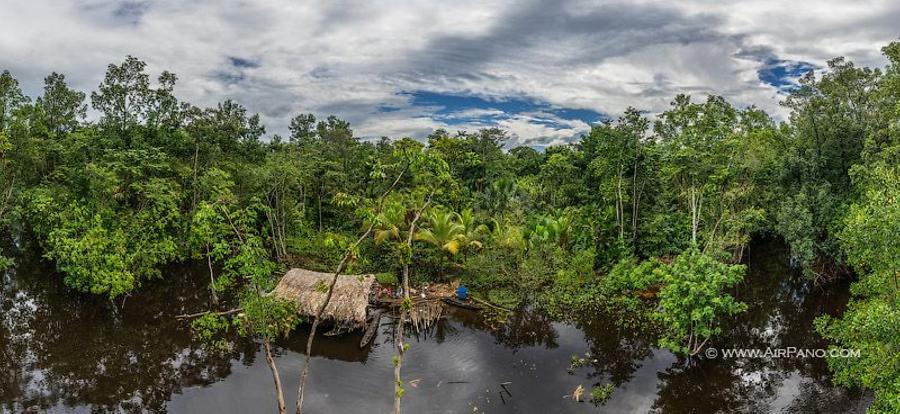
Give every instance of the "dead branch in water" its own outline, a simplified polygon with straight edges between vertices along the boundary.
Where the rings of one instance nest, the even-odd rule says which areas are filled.
[[[510,309],[508,309],[491,303],[478,298],[473,295],[471,297],[473,301],[477,302],[495,309],[507,312],[514,312]]]
[[[230,310],[217,312],[209,311],[205,311],[196,313],[176,315],[175,318],[180,320],[185,319],[190,319],[205,316],[211,314],[217,316],[225,316],[230,315],[241,312],[244,309],[240,308],[236,308]]]

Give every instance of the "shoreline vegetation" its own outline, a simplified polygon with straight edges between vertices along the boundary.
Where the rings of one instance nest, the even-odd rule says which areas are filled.
[[[465,132],[434,131],[423,141],[407,138],[360,140],[341,118],[299,114],[290,121],[290,136],[267,135],[259,117],[231,99],[206,109],[176,99],[177,76],[165,71],[152,81],[144,63],[133,56],[109,67],[101,84],[89,94],[69,88],[63,74],[49,74],[41,97],[26,97],[9,71],[0,73],[0,230],[35,240],[70,288],[124,305],[129,294],[162,275],[161,266],[181,260],[201,260],[209,269],[209,308],[189,317],[196,340],[225,346],[224,335],[250,336],[262,344],[272,376],[279,412],[288,411],[271,344],[301,323],[312,323],[295,411],[300,414],[314,333],[339,274],[374,274],[377,281],[401,287],[400,321],[412,310],[411,291],[421,284],[460,281],[488,306],[515,310],[527,303],[545,307],[562,318],[610,308],[623,315],[621,323],[647,324],[659,332],[658,344],[686,358],[699,358],[720,332],[720,323],[748,308],[728,293],[744,281],[746,249],[753,238],[781,238],[790,246],[792,264],[826,290],[834,279],[853,279],[853,297],[842,317],[820,316],[814,326],[837,349],[859,349],[861,357],[828,359],[836,384],[870,390],[875,397],[869,412],[900,412],[900,116],[900,42],[882,48],[889,63],[885,68],[864,68],[837,57],[822,72],[806,74],[784,100],[790,119],[779,123],[756,107],[738,108],[717,95],[698,102],[685,95],[675,96],[669,109],[655,116],[628,107],[620,118],[598,124],[571,144],[548,147],[542,152],[529,147],[506,148],[507,132],[494,128]],[[327,297],[313,317],[301,320],[295,305],[269,294],[290,266],[334,275],[320,287]],[[405,386],[400,370],[408,348],[399,323],[394,364],[395,412],[400,412]],[[99,115],[97,121],[85,121],[88,105]],[[14,265],[0,251],[0,269]],[[603,401],[613,389],[592,390]]]

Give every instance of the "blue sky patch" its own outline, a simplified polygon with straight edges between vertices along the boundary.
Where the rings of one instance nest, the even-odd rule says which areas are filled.
[[[541,124],[553,127],[559,125],[559,120],[579,120],[589,124],[596,123],[608,118],[602,114],[588,109],[565,108],[537,100],[513,97],[507,98],[485,98],[473,95],[453,94],[448,94],[426,91],[414,91],[399,94],[409,98],[409,104],[414,107],[427,109],[433,119],[452,125],[472,124],[489,126],[500,120],[516,116],[526,116],[533,119],[529,122]],[[390,112],[393,108],[381,107],[381,112]]]
[[[777,88],[782,93],[788,93],[792,90],[797,87],[797,80],[807,72],[819,68],[815,65],[807,62],[785,60],[773,58],[769,58],[764,61],[763,67],[758,70],[758,76],[761,81]]]

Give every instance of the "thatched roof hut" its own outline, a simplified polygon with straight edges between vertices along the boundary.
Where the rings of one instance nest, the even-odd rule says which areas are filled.
[[[332,297],[322,316],[323,320],[332,320],[339,323],[355,325],[361,325],[365,324],[367,316],[366,310],[369,302],[370,293],[375,280],[374,274],[366,275],[344,275],[338,276]],[[325,300],[328,285],[333,277],[333,273],[324,273],[295,268],[287,272],[282,278],[272,293],[276,297],[296,302],[300,313],[309,316],[315,315],[318,309]]]

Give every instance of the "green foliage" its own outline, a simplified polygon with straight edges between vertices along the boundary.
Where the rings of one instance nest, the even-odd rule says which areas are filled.
[[[153,181],[144,185],[136,184],[132,187],[138,189],[146,203],[145,208],[136,212],[127,211],[117,212],[109,208],[87,206],[76,203],[71,203],[58,210],[59,206],[51,206],[52,200],[46,200],[46,204],[34,205],[33,215],[50,213],[40,218],[43,222],[37,226],[47,228],[45,244],[47,257],[55,260],[59,269],[66,274],[66,283],[80,290],[97,294],[105,294],[112,298],[129,292],[137,286],[141,279],[159,276],[158,266],[169,262],[179,256],[173,230],[180,216],[174,199],[176,195],[168,191],[164,182]]]
[[[191,330],[195,338],[202,342],[209,343],[214,347],[219,349],[226,350],[229,348],[228,341],[224,338],[224,334],[228,331],[231,326],[231,322],[228,318],[212,313],[208,313],[191,321]]]
[[[778,220],[781,224],[780,231],[785,240],[789,245],[793,254],[801,263],[808,264],[812,262],[817,254],[815,236],[815,229],[808,199],[805,193],[800,193],[793,197],[790,197],[782,203],[780,210],[778,212]]]
[[[616,387],[612,384],[605,384],[601,386],[596,386],[592,388],[591,393],[591,402],[595,404],[605,404],[612,395]]]
[[[288,240],[288,248],[295,256],[303,258],[304,262],[304,266],[314,270],[325,271],[331,271],[340,261],[347,248],[352,244],[351,236],[341,233],[326,231],[320,233],[309,231],[305,231],[299,235]]]
[[[872,295],[881,292],[889,292],[894,295],[900,292],[900,260],[898,235],[900,235],[900,167],[878,163],[865,171],[865,178],[862,171],[858,172],[866,193],[860,203],[852,205],[846,217],[845,225],[840,235],[840,239],[847,253],[848,260],[856,269],[865,274],[867,289],[861,294]]]
[[[457,221],[455,213],[433,209],[426,214],[426,224],[423,224],[422,229],[417,232],[415,236],[416,240],[425,242],[443,251],[449,256],[455,256],[459,251],[461,246],[465,239],[465,227]]]
[[[677,257],[671,265],[656,268],[656,272],[663,285],[659,293],[659,309],[652,315],[664,330],[660,345],[679,353],[694,355],[701,350],[709,338],[720,333],[719,320],[724,316],[734,315],[746,309],[746,305],[737,301],[723,290],[740,282],[743,278],[745,270],[743,266],[737,265],[731,266],[721,263],[693,247]]]
[[[375,274],[376,282],[381,285],[397,285],[398,281],[396,274],[387,272],[381,272]]]
[[[860,279],[853,286],[854,298],[840,319],[823,316],[816,320],[817,330],[834,342],[832,349],[860,350],[860,357],[830,357],[828,363],[835,373],[834,382],[848,386],[862,386],[874,391],[875,401],[870,412],[895,412],[900,410],[900,283],[900,261],[897,254],[899,247],[897,236],[900,232],[900,173],[895,166],[876,163],[875,167],[865,171],[859,170],[855,176],[865,191],[863,199],[851,207],[840,237],[849,261],[860,274]]]
[[[107,294],[111,299],[130,291],[134,288],[139,275],[134,273],[130,265],[133,259],[133,253],[128,251],[127,238],[122,229],[108,229],[99,213],[93,215],[80,206],[72,205],[68,214],[60,218],[62,225],[49,233],[47,237],[48,252],[47,257],[55,260],[59,269],[66,274],[65,280],[68,285],[80,290],[97,294]]]
[[[861,386],[874,391],[875,400],[869,411],[876,413],[891,413],[900,410],[900,341],[900,300],[882,300],[877,298],[855,299],[848,307],[840,319],[823,316],[815,320],[818,332],[835,342],[829,349],[837,351],[844,349],[859,351],[859,357],[842,357],[839,352],[828,358],[828,363],[834,374],[834,381],[838,384],[849,386]]]
[[[12,267],[15,263],[13,259],[2,255],[0,255],[0,271],[3,271],[7,269]]]
[[[241,300],[242,312],[236,319],[238,331],[240,335],[261,337],[271,340],[287,335],[301,321],[296,306],[293,302],[281,300],[272,296],[262,296],[251,294]]]
[[[610,272],[601,279],[601,286],[604,291],[611,295],[632,294],[636,292],[646,291],[665,282],[660,278],[660,274],[657,270],[665,267],[665,264],[656,259],[650,259],[639,262],[633,258],[627,258],[622,260],[614,266]]]

